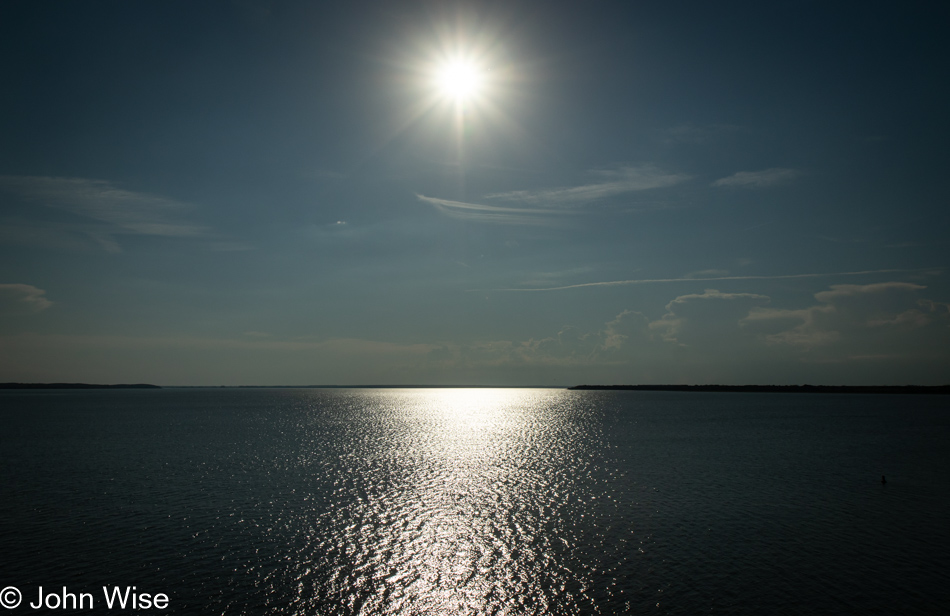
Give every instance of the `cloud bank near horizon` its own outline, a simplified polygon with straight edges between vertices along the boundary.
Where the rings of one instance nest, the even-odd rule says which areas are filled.
[[[927,298],[925,285],[894,281],[864,285],[836,284],[813,295],[814,303],[804,308],[777,307],[769,296],[757,293],[725,293],[715,289],[675,296],[655,319],[638,310],[624,310],[595,330],[567,325],[545,337],[516,340],[435,341],[409,344],[374,340],[282,338],[260,331],[234,338],[82,336],[24,334],[0,336],[0,369],[14,380],[95,380],[152,381],[147,367],[160,360],[177,366],[163,384],[484,384],[486,380],[499,385],[568,385],[583,382],[618,383],[755,383],[772,373],[770,382],[842,384],[942,384],[946,379],[944,368],[950,361],[950,305]],[[79,372],[64,373],[77,357],[90,352],[106,355],[113,362],[88,366]],[[362,379],[347,378],[357,366]]]

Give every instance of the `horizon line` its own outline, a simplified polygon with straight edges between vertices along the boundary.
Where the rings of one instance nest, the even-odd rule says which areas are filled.
[[[908,384],[878,384],[874,385],[820,384],[799,383],[793,384],[719,384],[715,383],[617,384],[545,385],[445,385],[405,384],[332,385],[157,385],[144,383],[128,384],[95,384],[74,382],[25,383],[19,382],[0,382],[0,390],[33,389],[230,389],[556,389],[579,390],[635,390],[730,389],[845,389],[858,390],[945,389],[950,394],[950,383],[934,385]]]

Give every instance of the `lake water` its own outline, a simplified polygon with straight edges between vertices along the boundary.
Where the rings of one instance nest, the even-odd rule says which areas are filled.
[[[102,586],[136,586],[136,592],[169,595],[167,613],[184,614],[896,614],[941,613],[950,603],[950,396],[915,396],[565,391],[546,389],[167,389],[158,391],[0,391],[0,587],[17,586],[24,601],[13,613],[31,613],[39,588],[91,593],[95,612],[107,613]]]

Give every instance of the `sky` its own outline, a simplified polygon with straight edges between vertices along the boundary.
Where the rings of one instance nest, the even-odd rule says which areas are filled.
[[[934,2],[691,1],[317,2],[37,2],[0,4],[0,373],[0,381],[126,383],[173,385],[543,385],[669,383],[901,385],[950,384],[950,153],[949,8]],[[441,71],[461,62],[476,74],[467,99],[440,86]]]

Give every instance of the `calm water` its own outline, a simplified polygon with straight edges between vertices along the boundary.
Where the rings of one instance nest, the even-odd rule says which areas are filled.
[[[210,390],[0,392],[0,585],[21,588],[25,602],[11,613],[30,613],[38,588],[94,593],[95,611],[106,613],[102,585],[133,585],[141,592],[169,594],[169,612],[179,614],[892,614],[939,613],[950,604],[950,396],[722,394],[537,390]]]

